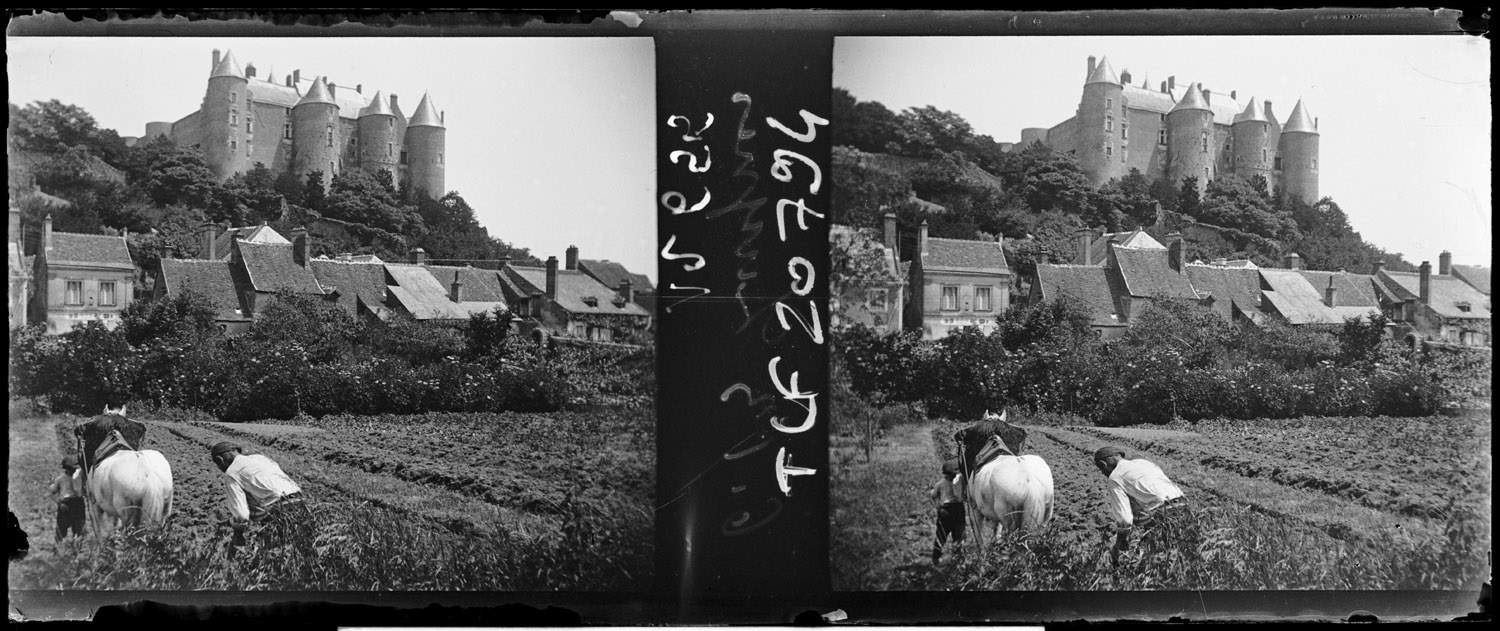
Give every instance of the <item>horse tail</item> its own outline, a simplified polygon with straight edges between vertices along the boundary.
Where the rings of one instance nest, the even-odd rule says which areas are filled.
[[[169,464],[159,452],[147,451],[141,453],[150,461],[157,461],[148,465],[148,478],[157,478],[149,481],[145,486],[140,505],[140,520],[149,525],[162,525],[170,514],[173,489]],[[158,466],[162,470],[156,470]]]
[[[1027,463],[1028,475],[1029,496],[1024,508],[1023,521],[1025,529],[1040,529],[1050,521],[1053,510],[1054,487],[1050,469],[1043,460],[1035,456],[1026,456],[1036,461]]]

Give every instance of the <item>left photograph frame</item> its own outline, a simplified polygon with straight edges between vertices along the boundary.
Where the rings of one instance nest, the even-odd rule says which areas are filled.
[[[300,37],[8,37],[10,329],[8,505],[29,549],[7,567],[11,590],[354,592],[646,592],[653,588],[655,473],[655,49],[651,37]]]

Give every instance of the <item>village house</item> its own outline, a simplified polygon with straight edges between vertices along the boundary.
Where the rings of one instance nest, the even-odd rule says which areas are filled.
[[[545,335],[555,335],[590,341],[635,344],[644,342],[650,327],[650,314],[629,296],[630,283],[618,289],[608,287],[582,271],[559,269],[559,260],[554,256],[548,258],[543,267],[507,265],[501,270],[505,299],[514,306],[513,312],[523,320],[522,326],[529,332],[545,331]]]
[[[622,295],[630,296],[630,300],[641,306],[648,313],[655,314],[655,287],[646,275],[632,272],[619,263],[608,260],[579,259],[579,249],[575,246],[568,246],[564,263],[564,269],[581,271],[607,287],[615,289]]]
[[[954,330],[974,325],[987,334],[995,330],[997,319],[1009,306],[1012,274],[1003,250],[1003,240],[964,240],[930,237],[925,220],[919,227],[910,269],[912,298],[908,303],[905,324],[908,328],[921,328],[924,339],[941,339]]]
[[[865,263],[874,264],[869,276],[856,283],[851,278],[842,282],[833,295],[830,307],[832,329],[860,324],[880,333],[900,331],[903,327],[903,313],[906,308],[906,295],[905,288],[910,265],[901,261],[899,257],[896,216],[889,213],[884,216],[883,237],[879,240],[861,230],[839,224],[830,226],[830,238],[834,248],[848,253],[851,257],[864,254],[873,256]]]
[[[127,244],[126,235],[97,235],[53,232],[52,219],[48,214],[43,223],[41,248],[35,257],[33,276],[37,289],[31,297],[32,311],[27,317],[46,322],[48,334],[62,334],[85,322],[99,321],[112,330],[120,321],[120,314],[134,297],[136,269]]]
[[[1491,347],[1491,310],[1490,297],[1459,277],[1446,272],[1451,272],[1451,255],[1444,251],[1440,256],[1439,274],[1434,274],[1430,262],[1424,260],[1416,273],[1386,271],[1381,263],[1377,263],[1376,278],[1384,312],[1395,324],[1394,338],[1414,347],[1425,344],[1477,347]]]

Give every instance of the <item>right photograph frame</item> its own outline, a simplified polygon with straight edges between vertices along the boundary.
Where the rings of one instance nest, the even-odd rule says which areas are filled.
[[[1491,544],[1491,180],[1488,45],[1468,36],[835,37],[830,265],[830,572],[833,591],[1452,590],[1475,592],[1488,581]]]

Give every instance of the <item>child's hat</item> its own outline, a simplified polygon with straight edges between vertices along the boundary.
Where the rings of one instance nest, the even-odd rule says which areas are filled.
[[[958,474],[960,462],[955,458],[951,458],[945,462],[942,469],[944,474]]]

